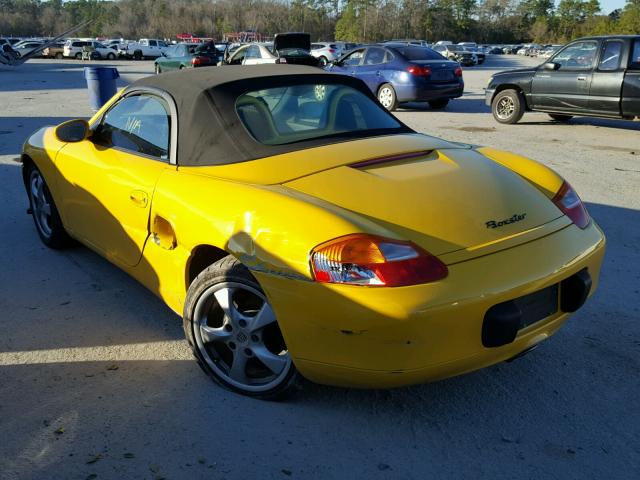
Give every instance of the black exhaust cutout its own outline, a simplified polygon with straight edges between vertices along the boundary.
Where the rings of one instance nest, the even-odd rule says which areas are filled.
[[[575,312],[585,303],[592,286],[592,280],[586,268],[556,284],[528,295],[494,305],[486,312],[482,327],[482,345],[488,348],[493,348],[508,344],[514,341],[519,330],[546,318],[560,310],[568,313]],[[558,297],[558,287],[561,292]]]

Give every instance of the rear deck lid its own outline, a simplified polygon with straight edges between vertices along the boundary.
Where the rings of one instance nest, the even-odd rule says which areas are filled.
[[[391,156],[388,162],[379,157],[326,170],[285,183],[288,187],[360,214],[405,238],[413,241],[436,256],[463,250],[470,252],[468,257],[482,254],[484,248],[495,249],[497,244],[512,245],[549,232],[543,226],[558,220],[563,214],[545,195],[520,176],[473,150],[445,148],[428,152]],[[567,225],[566,220],[554,223],[558,229]]]

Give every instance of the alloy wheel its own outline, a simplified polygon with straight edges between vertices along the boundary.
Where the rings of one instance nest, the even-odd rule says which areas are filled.
[[[52,210],[44,180],[38,170],[34,169],[31,173],[29,181],[29,192],[31,199],[31,206],[34,218],[36,222],[36,225],[44,237],[50,238],[52,234]]]
[[[225,381],[237,388],[251,392],[261,392],[270,390],[279,384],[292,368],[292,362],[276,320],[274,312],[264,294],[248,285],[232,282],[214,284],[202,293],[194,308],[193,327],[197,347],[204,361]]]
[[[496,114],[499,118],[504,119],[508,119],[514,114],[515,110],[515,104],[512,98],[505,96],[499,100],[496,106]]]

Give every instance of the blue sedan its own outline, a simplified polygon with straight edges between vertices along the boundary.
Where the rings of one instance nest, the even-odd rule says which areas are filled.
[[[355,76],[365,82],[385,108],[392,111],[401,103],[410,102],[428,102],[433,109],[445,108],[450,99],[462,96],[464,87],[461,68],[458,63],[446,59],[438,53],[426,47],[401,44],[386,44],[363,46],[351,51],[325,68],[330,71]]]

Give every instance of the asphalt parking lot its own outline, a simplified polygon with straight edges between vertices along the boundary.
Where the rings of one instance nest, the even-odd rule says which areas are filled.
[[[0,348],[0,479],[178,479],[287,479],[416,479],[439,478],[623,479],[640,478],[640,174],[640,122],[581,118],[562,125],[541,114],[527,113],[518,126],[496,124],[484,102],[483,88],[492,72],[539,62],[513,56],[489,56],[485,66],[464,69],[465,95],[440,112],[420,104],[398,110],[397,116],[416,130],[453,140],[491,146],[528,156],[551,166],[571,182],[607,235],[608,245],[599,291],[554,337],[520,360],[436,383],[388,391],[358,391],[310,385],[295,399],[286,403],[260,402],[229,393],[213,385],[190,357],[178,317],[128,276],[84,247],[54,253],[39,242],[30,216],[17,162],[23,141],[35,128],[90,114],[81,62],[34,60],[15,70],[0,70]],[[121,86],[153,71],[153,62],[113,62],[121,71]]]

